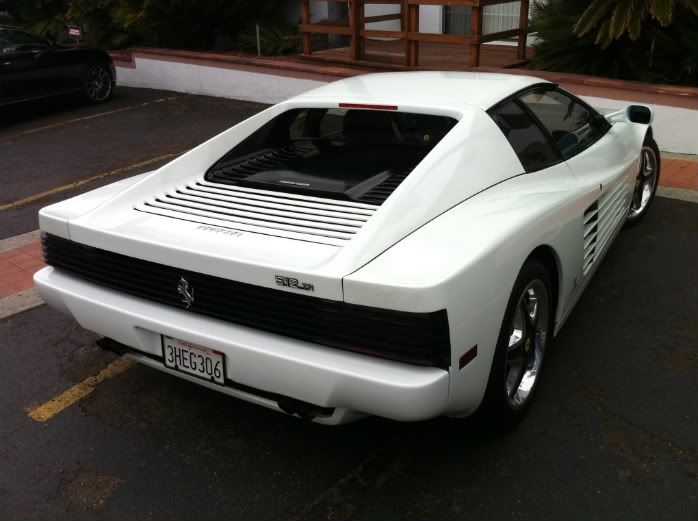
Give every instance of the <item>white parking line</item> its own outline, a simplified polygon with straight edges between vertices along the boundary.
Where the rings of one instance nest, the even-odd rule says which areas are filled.
[[[0,253],[21,247],[36,242],[40,239],[40,230],[35,230],[30,232],[0,240]]]
[[[18,313],[38,306],[44,303],[36,288],[31,288],[0,299],[0,320]]]
[[[687,189],[667,187],[659,186],[657,190],[657,196],[681,200],[689,202],[698,203],[698,191],[689,190]]]

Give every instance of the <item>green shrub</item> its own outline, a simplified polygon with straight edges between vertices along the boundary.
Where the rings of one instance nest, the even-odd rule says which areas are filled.
[[[605,76],[613,78],[653,82],[693,85],[698,84],[698,18],[690,8],[676,6],[672,24],[666,27],[662,26],[658,20],[647,17],[643,20],[635,41],[626,33],[611,40],[605,48],[596,43],[598,31],[592,30],[579,37],[573,31],[580,17],[589,6],[589,2],[584,0],[549,0],[545,3],[536,1],[532,13],[532,27],[538,34],[539,41],[534,46],[533,66],[538,69]]]
[[[64,28],[66,23],[83,24],[87,31],[86,37],[92,44],[108,48],[119,48],[131,45],[163,47],[196,50],[227,50],[239,36],[240,32],[254,19],[266,24],[276,23],[281,13],[277,0],[51,0],[0,0],[0,11],[6,10],[17,23],[33,31],[45,34]]]
[[[280,55],[299,52],[301,40],[297,25],[285,24],[276,24],[269,26],[260,24],[260,42],[261,54],[266,55]],[[252,25],[240,35],[237,46],[240,50],[254,54],[257,54],[257,46],[256,27]]]

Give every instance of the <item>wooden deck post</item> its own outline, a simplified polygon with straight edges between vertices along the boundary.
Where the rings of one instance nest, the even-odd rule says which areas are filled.
[[[478,1],[478,5],[473,5],[472,10],[470,33],[470,37],[474,39],[470,45],[469,68],[478,67],[480,60],[480,41],[482,34],[482,9]]]
[[[405,0],[402,5],[407,7],[407,31],[405,36],[407,43],[407,67],[417,67],[419,60],[419,41],[410,39],[408,34],[411,32],[419,32],[419,4],[409,4]]]
[[[358,17],[359,25],[358,29],[359,45],[359,59],[363,59],[365,55],[366,51],[366,42],[365,38],[361,35],[361,31],[366,28],[365,23],[365,5],[363,2],[359,2],[359,13]]]
[[[309,0],[301,0],[301,24],[304,25],[310,24],[310,5]],[[308,56],[312,54],[311,43],[311,34],[303,31],[302,35],[303,51],[304,55]]]
[[[521,31],[518,38],[517,59],[520,60],[525,60],[526,58],[527,31],[528,23],[529,0],[521,0],[519,22],[519,28]]]
[[[361,37],[360,32],[361,28],[360,17],[360,0],[349,0],[349,12],[351,36],[350,48],[352,60],[359,60],[361,56]]]

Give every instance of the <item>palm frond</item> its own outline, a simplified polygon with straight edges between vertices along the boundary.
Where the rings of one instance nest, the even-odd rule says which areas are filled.
[[[649,7],[649,11],[652,16],[659,21],[660,25],[666,26],[671,23],[673,12],[673,7],[676,0],[652,0]]]
[[[593,0],[580,17],[573,29],[574,33],[581,36],[589,32],[602,20],[608,15],[611,4],[608,0]]]

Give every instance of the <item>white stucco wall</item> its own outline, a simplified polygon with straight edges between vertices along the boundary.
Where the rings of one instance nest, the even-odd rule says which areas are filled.
[[[326,82],[262,73],[146,58],[135,57],[136,68],[117,67],[118,85],[159,89],[229,98],[266,103],[275,103],[324,84]],[[698,110],[647,104],[655,110],[654,134],[661,150],[679,153],[698,154]],[[604,111],[620,109],[637,102],[582,96],[591,105]]]
[[[662,151],[690,154],[698,154],[698,110],[645,103],[641,103],[654,109],[655,115],[652,125],[654,137]],[[622,109],[631,104],[640,104],[636,102],[587,96],[580,96],[592,106],[605,113]]]
[[[324,84],[326,82],[286,77],[240,70],[135,57],[136,69],[117,67],[117,84],[126,86],[159,89],[266,103],[276,103],[288,98]]]

